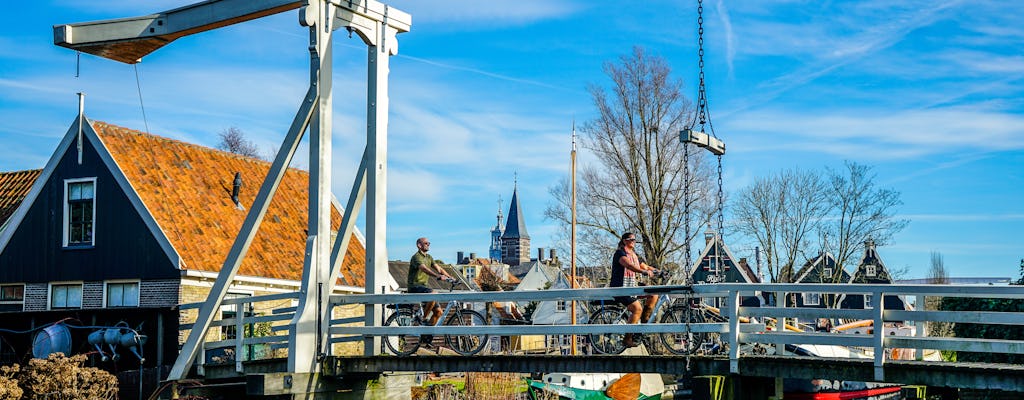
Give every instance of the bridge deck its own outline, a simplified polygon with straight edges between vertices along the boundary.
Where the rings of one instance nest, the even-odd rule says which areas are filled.
[[[324,362],[324,375],[342,376],[346,374],[364,374],[391,371],[480,372],[643,372],[667,374],[729,375],[729,357],[692,356],[689,360],[684,356],[601,355],[589,356],[566,356],[548,355],[526,356],[489,355],[467,357],[439,355],[435,356],[394,357],[387,356],[365,357],[328,357]],[[1024,392],[1024,366],[1003,364],[957,363],[918,361],[891,361],[884,364],[886,380],[906,384],[1000,390]],[[746,356],[739,359],[740,375],[747,376],[873,381],[874,372],[873,361],[841,358],[813,358],[794,356]]]

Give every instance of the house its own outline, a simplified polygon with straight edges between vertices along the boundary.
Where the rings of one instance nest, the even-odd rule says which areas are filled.
[[[811,283],[815,284],[832,283],[844,283],[849,281],[850,275],[842,266],[837,264],[836,260],[830,252],[823,251],[805,263],[795,274],[794,283]],[[786,300],[787,307],[834,308],[837,303],[837,296],[833,294],[826,294],[814,292],[793,293]]]
[[[721,282],[750,283],[760,283],[761,279],[750,267],[746,262],[740,263],[716,232],[709,230],[704,233],[706,246],[689,272],[690,281],[696,283],[717,283]]]
[[[706,246],[695,263],[688,272],[690,282],[698,284],[703,283],[760,283],[761,279],[751,268],[747,262],[736,258],[720,236],[710,229],[705,232],[705,242]],[[741,305],[748,306],[758,306],[764,302],[758,296],[742,296],[740,300]],[[703,299],[704,302],[717,307],[726,305],[724,297],[715,299]]]
[[[198,310],[179,310],[179,305],[205,300],[270,166],[267,162],[144,133],[79,116],[69,129],[42,170],[5,173],[0,180],[0,208],[7,217],[0,232],[0,281],[4,295],[1,323],[6,349],[20,359],[28,355],[32,337],[11,333],[58,322],[79,326],[111,326],[121,323],[141,331],[150,339],[143,348],[146,368],[170,366],[188,333],[178,328],[195,320]],[[303,270],[307,232],[308,172],[289,168],[228,291],[228,298],[298,291]],[[336,294],[363,292],[364,288],[365,240],[357,233],[347,249]],[[225,304],[219,316],[227,319],[242,311],[249,315],[271,314],[275,309],[295,305],[279,299],[272,304],[254,304],[244,311]],[[73,329],[71,353],[91,350],[83,340],[90,330]],[[207,339],[230,339],[239,334],[232,325],[210,330]],[[139,360],[126,356],[114,367],[118,370],[139,369]],[[335,201],[331,224],[336,230],[341,220],[340,207]],[[343,310],[344,316],[362,315],[360,306]]]
[[[870,237],[864,244],[864,254],[854,272],[850,278],[848,283],[857,284],[894,284],[893,280],[888,269],[878,254],[875,243]],[[872,308],[877,305],[877,299],[873,299],[871,295],[862,295],[846,294],[840,301],[840,307],[846,309],[859,309]],[[885,296],[884,309],[906,310],[910,309],[906,301],[898,296]]]

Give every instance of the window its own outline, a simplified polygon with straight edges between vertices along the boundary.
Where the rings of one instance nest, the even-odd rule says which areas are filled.
[[[865,269],[865,271],[866,275],[872,277],[876,276],[877,272],[877,267],[874,265],[867,265]]]
[[[220,308],[222,319],[233,319],[237,317],[239,308],[248,306],[250,308],[246,314],[247,318],[252,316],[252,303],[244,303],[242,304],[222,304]],[[236,327],[236,323],[225,326],[221,326],[221,340],[229,340],[237,338]],[[247,294],[228,293],[224,296],[224,300],[241,298],[245,298],[251,296]]]
[[[803,293],[803,305],[820,305],[820,293]]]
[[[867,309],[871,309],[873,308],[872,301],[873,295],[864,295],[864,308]]]
[[[564,300],[558,300],[556,303],[556,312],[566,312],[567,310],[567,302]]]
[[[64,246],[92,246],[94,242],[95,196],[95,178],[86,178],[88,179],[65,180],[64,231]]]
[[[826,277],[831,278],[833,275],[833,268],[829,267],[825,267],[823,271],[823,275]]]
[[[464,269],[464,273],[466,278],[471,280],[476,278],[477,274],[476,273],[476,268],[474,267],[467,267]]]
[[[714,255],[704,258],[707,262],[707,267],[706,265],[705,270],[715,273],[719,271],[719,267],[720,263],[719,257]]]
[[[12,285],[4,285],[0,286],[0,312],[19,312],[24,310],[24,285],[20,284],[14,284]],[[4,359],[0,354],[0,362]],[[4,350],[0,350],[1,353]]]
[[[82,308],[82,284],[55,284],[51,286],[51,290],[50,309]]]
[[[19,285],[3,285],[0,289],[0,301],[15,301],[20,302],[24,300],[24,285],[17,284]]]
[[[119,282],[117,283],[108,283],[106,289],[106,307],[137,307],[139,304],[139,282]]]

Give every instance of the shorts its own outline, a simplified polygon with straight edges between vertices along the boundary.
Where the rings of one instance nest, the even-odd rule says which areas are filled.
[[[421,286],[413,286],[408,288],[408,293],[432,293],[434,292],[432,288]]]
[[[624,306],[627,306],[632,303],[638,300],[637,297],[633,296],[616,296],[615,298],[614,296],[614,301]]]

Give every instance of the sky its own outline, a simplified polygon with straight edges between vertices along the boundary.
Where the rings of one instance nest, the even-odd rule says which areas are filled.
[[[906,278],[927,277],[931,252],[941,252],[951,276],[1018,277],[1024,245],[1024,3],[1000,1],[709,1],[705,2],[705,52],[707,92],[715,131],[729,149],[723,160],[723,183],[728,194],[744,189],[756,179],[789,168],[823,171],[850,161],[872,166],[877,186],[900,191],[903,203],[895,212],[912,222],[878,251],[889,269],[909,268]],[[667,61],[690,99],[696,98],[697,56],[696,1],[649,1],[634,3],[577,0],[433,1],[396,0],[387,4],[413,15],[412,30],[399,36],[398,54],[390,59],[388,258],[408,259],[418,236],[430,236],[434,257],[453,262],[457,251],[486,255],[501,196],[506,215],[515,180],[533,247],[552,247],[559,226],[542,215],[552,201],[547,189],[568,176],[571,125],[597,117],[587,86],[609,87],[602,66],[640,46]],[[150,14],[192,3],[186,0],[39,1],[13,3],[0,19],[0,172],[41,168],[77,115],[77,91],[86,93],[85,111],[90,118],[202,145],[216,146],[219,132],[237,126],[268,155],[283,139],[308,84],[308,34],[292,11],[180,39],[131,66],[54,46],[52,25]],[[340,34],[334,46],[334,193],[344,204],[365,142],[366,50],[361,40]],[[737,235],[724,238],[737,257],[753,257],[753,243]],[[581,165],[594,159],[580,150]],[[308,167],[305,156],[292,165]]]

